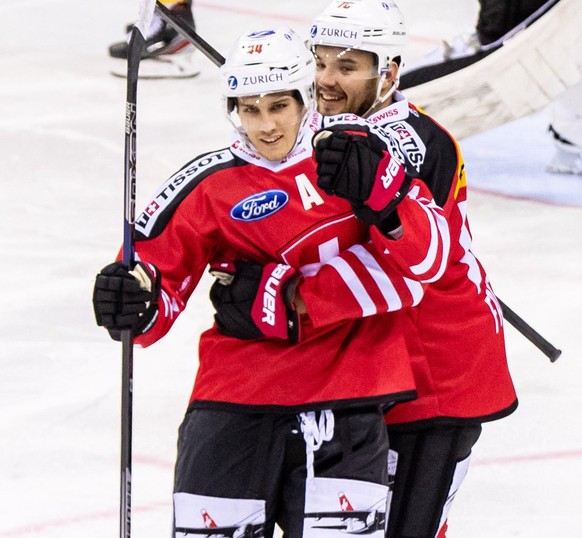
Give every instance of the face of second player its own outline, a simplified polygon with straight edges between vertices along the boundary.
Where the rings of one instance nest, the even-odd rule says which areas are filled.
[[[301,122],[305,109],[302,103],[294,97],[293,92],[282,92],[276,93],[241,97],[237,98],[237,110],[240,121],[249,139],[262,156],[271,161],[281,160],[290,153],[295,144]]]
[[[378,80],[377,68],[374,55],[368,52],[343,48],[319,45],[315,47],[314,53],[316,61],[316,94],[318,111],[326,116],[344,113],[354,113],[362,116],[374,102]]]

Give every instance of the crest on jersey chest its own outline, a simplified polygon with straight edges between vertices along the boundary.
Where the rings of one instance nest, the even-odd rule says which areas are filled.
[[[408,122],[402,121],[398,121],[387,124],[384,128],[386,130],[390,130],[395,136],[399,143],[399,145],[406,153],[410,161],[418,172],[424,162],[426,154],[426,147],[420,135]]]
[[[271,216],[281,210],[289,201],[289,196],[285,191],[277,189],[270,190],[256,193],[243,199],[233,206],[230,212],[230,216],[237,221],[250,222],[260,220]]]

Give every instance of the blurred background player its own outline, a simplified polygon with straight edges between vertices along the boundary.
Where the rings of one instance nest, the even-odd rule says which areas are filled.
[[[469,33],[465,32],[454,37],[449,41],[443,40],[442,45],[425,56],[419,65],[437,63],[476,54],[484,45],[489,45],[501,38],[517,26],[549,0],[479,0],[479,8],[478,17],[474,31]]]
[[[424,65],[435,65],[435,75],[437,70],[440,63],[452,60],[459,60],[473,56],[477,59],[481,57],[479,53],[482,47],[491,45],[505,36],[542,7],[547,8],[556,4],[561,0],[479,0],[479,12],[474,32],[457,35],[450,42],[446,41],[438,48],[426,55],[414,68]],[[545,170],[550,173],[582,174],[582,82],[568,89],[549,106],[549,122],[548,131],[555,148],[554,156]],[[445,71],[440,71],[439,76],[444,75]],[[581,53],[572,50],[572,54]]]
[[[190,78],[199,74],[199,69],[195,63],[194,47],[155,12],[146,40],[146,45],[140,66],[139,76],[146,79],[167,78]],[[193,13],[193,0],[159,0],[179,18],[195,30],[195,23]],[[113,44],[109,47],[109,54],[113,59],[127,60],[128,43],[127,39]],[[126,77],[126,61],[117,61],[112,67],[111,72],[117,76]],[[133,25],[128,25],[125,31],[129,33]]]

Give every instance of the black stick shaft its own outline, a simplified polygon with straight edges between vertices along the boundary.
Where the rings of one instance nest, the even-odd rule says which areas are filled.
[[[549,358],[551,362],[555,362],[563,352],[555,347],[528,324],[502,301],[497,297],[498,300],[502,308],[504,318],[516,329],[539,349]]]
[[[122,261],[127,268],[133,268],[135,254],[134,249],[136,178],[136,121],[137,87],[139,64],[145,41],[140,31],[135,26],[131,34],[128,53],[127,94],[126,103],[125,134],[124,212],[123,243],[123,252]],[[120,488],[120,538],[131,538],[131,497],[132,475],[132,426],[133,404],[133,337],[130,330],[124,330],[122,334],[122,384],[121,407],[121,456],[120,469],[121,473]]]
[[[135,211],[136,189],[136,133],[137,87],[140,61],[145,47],[145,33],[150,25],[154,10],[154,0],[141,0],[138,19],[132,30],[128,47],[126,102],[125,120],[124,189],[124,213],[122,261],[127,268],[133,268],[135,260]],[[120,538],[131,538],[132,451],[133,380],[133,336],[130,330],[126,330],[121,333],[122,347],[121,434],[120,481]]]
[[[195,30],[189,26],[182,20],[175,16],[175,14],[157,0],[155,8],[159,16],[177,31],[187,40],[199,50],[216,65],[220,67],[224,64],[225,58],[218,52],[213,47],[197,34]]]

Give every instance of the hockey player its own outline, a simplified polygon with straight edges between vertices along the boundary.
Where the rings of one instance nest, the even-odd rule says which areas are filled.
[[[547,168],[548,173],[582,174],[582,81],[569,88],[551,103],[549,111],[550,115],[550,123],[547,129],[556,150]],[[554,4],[561,0],[536,0],[502,1],[496,0],[480,0],[480,8],[476,31],[480,46],[487,45],[505,35],[541,7],[545,4]]]
[[[505,36],[536,11],[545,4],[553,4],[560,0],[479,0],[479,9],[477,21],[474,31],[457,35],[449,41],[443,40],[442,45],[429,53],[413,68],[417,68],[423,65],[434,65],[435,76],[441,76],[462,68],[482,58],[485,54],[480,54],[482,47],[493,44]],[[460,60],[457,64],[449,61]]]
[[[549,0],[479,0],[480,7],[476,27],[476,35],[479,45],[487,45],[497,40],[506,34],[547,2]]]
[[[360,219],[372,225],[371,235],[376,251],[349,249],[301,278],[296,288],[296,303],[305,308],[312,325],[319,326],[350,317],[360,317],[410,306],[405,311],[417,328],[422,341],[413,363],[419,399],[396,406],[385,416],[397,466],[387,537],[444,537],[449,507],[468,467],[472,447],[480,436],[482,423],[507,416],[518,406],[506,359],[502,313],[483,268],[471,250],[471,238],[466,212],[466,179],[460,147],[447,131],[411,103],[396,88],[405,48],[406,35],[403,18],[394,2],[367,0],[344,2],[335,0],[315,21],[311,32],[316,65],[317,109],[328,116],[334,114],[335,124],[354,122],[352,113],[367,116],[368,121],[394,134],[416,166],[416,175],[444,213],[450,234],[443,244],[426,229],[429,222],[434,231],[444,224],[440,220],[412,220],[408,205],[401,204],[390,218],[380,219],[361,206],[366,194],[377,186],[362,172],[367,162],[361,136],[353,125],[328,129],[332,134],[318,143],[316,152],[320,187],[349,200]],[[218,323],[224,331],[243,333],[244,308],[237,308],[262,288],[248,274],[241,270],[230,286],[213,285],[212,295]],[[413,302],[390,287],[396,268],[416,293]],[[379,285],[375,293],[367,291],[372,280]],[[408,196],[416,193],[414,185]],[[384,253],[383,259],[373,252]]]
[[[349,202],[337,196],[330,197],[317,187],[311,140],[323,121],[313,108],[314,57],[291,29],[281,28],[245,34],[236,42],[221,71],[225,107],[236,128],[230,147],[198,156],[166,181],[136,221],[136,265],[130,272],[118,261],[103,268],[96,278],[93,301],[97,322],[118,340],[122,330],[132,330],[137,345],[149,346],[164,336],[181,313],[209,263],[225,259],[258,260],[263,292],[250,307],[249,315],[265,337],[244,341],[223,335],[214,326],[200,336],[198,370],[187,414],[180,428],[174,490],[174,536],[208,532],[214,535],[272,536],[276,522],[288,538],[308,537],[325,527],[327,536],[349,528],[378,537],[384,536],[388,495],[388,443],[383,414],[383,406],[415,397],[408,336],[415,328],[403,313],[371,316],[316,327],[306,318],[300,325],[289,303],[300,268],[319,266],[327,251],[339,252],[354,244],[369,242],[369,227],[355,219]],[[400,170],[387,198],[384,191],[375,199],[390,204],[395,198],[437,218],[440,210],[401,197],[411,179]],[[364,130],[380,151],[385,166],[399,170],[397,154],[382,143],[382,134],[373,135],[374,127]],[[407,284],[402,278],[398,289],[404,294]]]
[[[170,25],[166,22],[155,12],[146,40],[146,45],[140,66],[139,76],[146,79],[157,78],[188,78],[196,76],[200,72],[195,63],[194,47],[186,40]],[[159,0],[179,18],[195,30],[195,23],[193,13],[193,0]],[[127,60],[128,46],[128,40],[113,43],[109,48],[109,55],[115,59]],[[126,62],[116,62],[113,66],[112,73],[118,76],[126,77]],[[131,31],[132,24],[126,28],[127,33]]]

